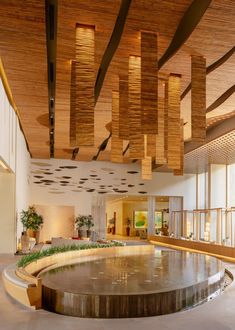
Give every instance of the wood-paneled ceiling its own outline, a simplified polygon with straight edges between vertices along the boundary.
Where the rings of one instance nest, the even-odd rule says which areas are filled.
[[[45,12],[45,2],[40,0],[0,0],[0,53],[11,90],[21,118],[22,126],[33,158],[46,158],[50,157],[49,146],[48,98],[46,33]],[[72,151],[69,142],[71,60],[75,59],[75,29],[76,23],[91,25],[95,25],[95,69],[97,74],[105,50],[109,43],[120,7],[122,0],[58,0],[57,33],[56,66],[55,128],[54,158],[62,158],[71,159]],[[161,1],[141,0],[132,0],[119,46],[109,66],[95,109],[95,147],[80,147],[76,160],[90,160],[97,153],[97,149],[109,134],[105,126],[111,119],[111,111],[112,91],[118,90],[118,75],[127,73],[129,55],[140,55],[140,30],[156,31],[158,35],[158,48],[159,58],[163,55],[170,43],[181,20],[188,8],[192,4],[192,0]],[[191,81],[191,55],[203,55],[206,59],[207,67],[221,58],[235,46],[235,2],[231,0],[212,0],[210,4],[197,26],[183,45],[162,67],[160,71],[160,76],[165,77],[171,73],[182,74],[181,90],[182,93]],[[220,124],[223,120],[235,115],[235,96],[234,92],[235,72],[235,57],[232,51],[232,55],[207,76],[207,93],[206,100],[208,108],[232,87],[232,92],[227,99],[222,97],[221,104],[207,113],[207,126]],[[190,92],[181,101],[181,117],[185,120],[184,137],[186,141],[190,141],[191,97]],[[109,143],[106,148],[99,156],[99,160],[110,160],[110,148]]]

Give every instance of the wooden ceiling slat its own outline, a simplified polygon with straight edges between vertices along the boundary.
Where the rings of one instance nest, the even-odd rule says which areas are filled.
[[[1,28],[0,33],[0,50],[6,73],[13,96],[19,110],[30,149],[34,149],[33,156],[49,157],[49,146],[47,145],[49,133],[47,128],[40,125],[36,118],[48,112],[47,77],[45,22],[45,2],[38,0],[33,1],[3,0],[0,9]],[[77,22],[96,26],[95,66],[94,71],[96,76],[101,60],[109,42],[121,4],[121,0],[114,1],[110,7],[110,0],[95,1],[79,0],[60,0],[58,11],[56,78],[55,127],[55,157],[68,158],[68,154],[64,153],[62,149],[69,148],[70,110],[70,89],[71,71],[70,61],[75,58],[75,26]],[[107,136],[106,124],[111,120],[112,102],[111,92],[118,89],[118,76],[127,74],[127,60],[130,54],[141,55],[140,40],[140,30],[150,30],[158,32],[158,47],[159,59],[163,55],[171,41],[180,22],[193,0],[180,0],[174,3],[167,1],[144,1],[132,1],[122,37],[118,48],[110,64],[95,111],[95,148],[85,148],[80,157],[88,160],[92,159],[99,145]],[[207,59],[208,68],[225,55],[235,45],[235,25],[230,23],[234,21],[235,11],[234,0],[218,0],[211,3],[200,22],[183,45],[171,59],[166,62],[159,73],[160,77],[164,79],[172,72],[182,73],[181,92],[187,87],[191,80],[191,68],[190,55],[203,56]],[[234,84],[233,80],[235,67],[234,55],[207,76],[207,105],[210,105]],[[187,123],[184,127],[185,139],[191,138],[191,117],[188,110],[191,106],[190,92],[183,100],[181,108],[181,116]],[[219,108],[207,114],[208,118],[232,112],[234,108],[234,98],[232,94]],[[106,149],[99,159],[107,158],[110,151],[110,143]],[[47,146],[40,152],[40,144]]]
[[[36,118],[44,113],[48,112],[48,100],[46,42],[45,3],[39,0],[31,1],[19,1],[15,0],[11,1],[3,0],[0,6],[0,54],[14,101],[20,114],[21,122],[22,126],[32,157],[45,158],[49,158],[49,146],[45,144],[49,138],[49,132],[48,128],[42,126],[37,122]]]

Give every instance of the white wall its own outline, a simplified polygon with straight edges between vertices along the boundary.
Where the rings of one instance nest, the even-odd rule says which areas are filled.
[[[20,220],[20,213],[22,209],[26,209],[28,207],[29,193],[29,170],[30,156],[27,149],[24,137],[20,129],[18,119],[8,100],[1,79],[0,81],[0,157],[8,167],[10,172],[15,173],[14,178],[14,197],[11,201],[12,216],[13,218],[8,221],[15,223],[15,218],[18,217],[16,228],[10,227],[15,232],[13,234],[19,238],[21,234],[22,228]],[[1,205],[3,202],[3,197],[0,201]],[[2,235],[0,230],[0,241]]]
[[[0,173],[0,229],[1,227],[0,234],[0,253],[14,253],[16,250],[16,237],[15,233],[16,221],[14,205],[15,193],[15,175],[11,173]]]
[[[208,192],[207,185],[207,173],[202,173],[197,175],[199,176],[197,177],[198,181],[198,198],[197,207],[198,209],[202,209],[207,208],[207,196]]]
[[[27,209],[29,205],[29,172],[30,156],[27,150],[25,140],[23,135],[19,127],[19,125],[17,122],[16,138],[17,136],[16,142],[17,140],[16,147],[16,159],[15,178],[16,182],[15,187],[15,192],[16,196],[15,203],[17,218],[20,219],[20,213],[23,209]],[[19,219],[17,223],[17,237],[20,237],[23,227]]]
[[[228,207],[235,207],[235,164],[233,164],[228,166],[228,191]]]
[[[75,217],[79,214],[91,214],[91,212],[92,194],[84,192],[80,193],[72,193],[67,192],[63,194],[53,194],[49,193],[44,189],[39,189],[34,185],[30,184],[30,197],[29,202],[31,206],[31,204],[46,205],[71,206],[75,206]]]
[[[1,80],[0,81],[0,156],[8,166],[14,173],[15,169],[15,162],[16,142],[16,126],[17,118],[14,111],[10,105],[7,97]]]
[[[226,206],[226,165],[216,164],[211,164],[211,172],[210,170],[211,176],[211,190],[210,194],[211,198],[211,208],[221,208],[219,207],[225,208]]]
[[[192,174],[186,174],[183,176],[175,176],[170,173],[154,173],[154,179],[150,182],[146,182],[146,187],[150,195],[161,196],[183,196],[183,209],[194,209],[196,206],[196,175]]]

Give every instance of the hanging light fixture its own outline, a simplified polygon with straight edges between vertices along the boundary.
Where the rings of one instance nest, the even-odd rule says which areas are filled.
[[[113,162],[122,163],[123,161],[123,140],[119,138],[119,92],[112,92],[112,128],[111,147],[111,161]]]
[[[132,159],[144,159],[144,135],[142,134],[141,123],[141,58],[137,56],[129,56],[129,64],[128,87],[128,101],[129,123],[129,138],[130,144],[129,157]]]
[[[76,90],[75,104],[76,120],[76,145],[81,146],[90,146],[94,145],[94,77],[95,79],[94,70],[94,52],[95,34],[95,30],[94,26],[89,26],[77,24],[76,29],[75,68]]]
[[[177,74],[170,74],[169,78],[168,87],[168,121],[167,119],[168,124],[167,133],[168,147],[167,151],[168,161],[168,168],[175,170],[175,169],[179,170],[181,167],[180,155],[181,145],[180,119],[180,82],[181,76]]]
[[[200,56],[192,55],[191,58],[191,79],[192,83],[191,96],[191,114],[192,136],[192,142],[204,142],[206,135],[206,61],[204,57]]]

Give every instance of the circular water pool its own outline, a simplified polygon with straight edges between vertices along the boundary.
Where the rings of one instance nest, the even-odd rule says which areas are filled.
[[[215,258],[194,253],[171,251],[156,251],[152,254],[102,258],[86,261],[80,260],[76,263],[70,265],[59,267],[41,273],[43,288],[43,307],[51,311],[63,314],[84,317],[133,317],[159,315],[175,312],[195,305],[205,300],[220,289],[223,281],[224,269],[221,261]]]

